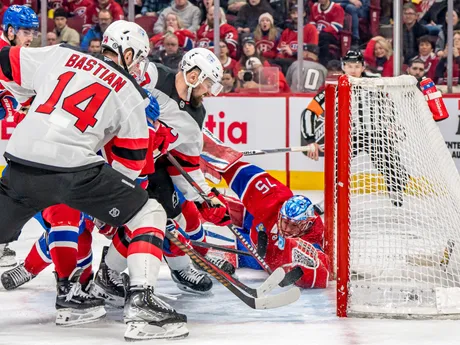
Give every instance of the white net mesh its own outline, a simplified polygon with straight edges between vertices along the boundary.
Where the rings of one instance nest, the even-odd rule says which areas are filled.
[[[349,285],[348,315],[389,314],[402,317],[455,314],[460,313],[460,177],[424,98],[418,89],[414,78],[407,76],[394,78],[370,79],[350,79],[351,87],[351,129],[349,157],[351,161],[349,235]],[[338,223],[343,215],[338,214]]]

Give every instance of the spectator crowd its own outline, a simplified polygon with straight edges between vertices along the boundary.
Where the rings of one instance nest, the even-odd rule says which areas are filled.
[[[219,58],[224,68],[223,86],[225,92],[315,92],[323,86],[326,80],[336,78],[341,72],[340,58],[348,49],[361,50],[364,56],[367,76],[393,76],[392,19],[392,0],[304,0],[304,11],[300,17],[296,0],[221,0],[219,10],[215,11],[214,0],[135,0],[135,21],[147,30],[151,44],[150,59],[176,70],[184,53],[194,47],[201,47],[214,50],[214,15],[218,12],[219,32]],[[447,80],[447,0],[404,0],[403,13],[402,53],[403,69],[400,73],[408,73],[420,78],[424,76],[430,77],[439,85],[445,85]],[[46,38],[46,45],[66,43],[92,53],[100,52],[103,33],[112,22],[126,17],[128,0],[52,0],[48,2],[48,31]],[[453,76],[454,86],[458,85],[460,61],[460,0],[454,0]],[[0,17],[11,4],[27,5],[40,14],[40,0],[2,0],[0,4]],[[303,28],[303,50],[301,67],[298,61],[298,22]],[[42,40],[39,36],[31,46],[39,46]]]

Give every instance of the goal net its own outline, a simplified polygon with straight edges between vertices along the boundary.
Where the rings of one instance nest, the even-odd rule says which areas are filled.
[[[389,78],[353,78],[344,76],[340,79],[338,87],[330,85],[326,89],[325,179],[325,218],[329,253],[333,255],[337,272],[337,312],[339,316],[439,317],[453,317],[460,314],[460,177],[453,161],[421,91],[417,87],[415,78],[408,76]]]

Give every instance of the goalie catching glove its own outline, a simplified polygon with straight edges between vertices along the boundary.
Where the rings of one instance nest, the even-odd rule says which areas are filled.
[[[208,195],[209,200],[210,198],[210,206],[207,202],[195,203],[202,216],[205,220],[219,226],[225,226],[231,224],[231,221],[228,210],[228,205],[223,195],[218,192],[214,187]]]

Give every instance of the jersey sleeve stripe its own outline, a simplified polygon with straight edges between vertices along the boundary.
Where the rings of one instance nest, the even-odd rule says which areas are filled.
[[[13,80],[13,76],[12,71],[10,59],[10,53],[11,47],[4,47],[0,52],[0,65],[2,72],[3,75],[1,77],[2,80],[12,81]]]
[[[149,144],[149,138],[135,138],[137,139],[129,138],[123,138],[115,137],[113,140],[114,146],[116,146],[120,148],[131,149],[129,150],[147,149]]]
[[[147,151],[147,149],[136,149],[138,150],[123,148],[115,145],[112,147],[112,151],[114,155],[124,159],[136,161],[144,161],[146,157]]]
[[[12,70],[12,80],[16,82],[19,85],[21,85],[21,77],[20,56],[20,47],[12,47],[10,51],[10,62]]]
[[[113,160],[117,162],[126,168],[133,171],[137,171],[137,176],[143,168],[145,164],[145,160],[133,160],[127,159],[117,156],[114,153],[112,156]]]
[[[254,178],[262,174],[267,173],[262,169],[253,165],[245,165],[238,169],[235,174],[231,179],[229,185],[233,191],[237,194],[240,200],[242,200],[246,191],[248,187],[251,183]]]
[[[200,157],[198,156],[190,156],[182,153],[176,150],[171,150],[171,154],[180,162],[182,166],[191,167],[199,167],[199,163]]]

